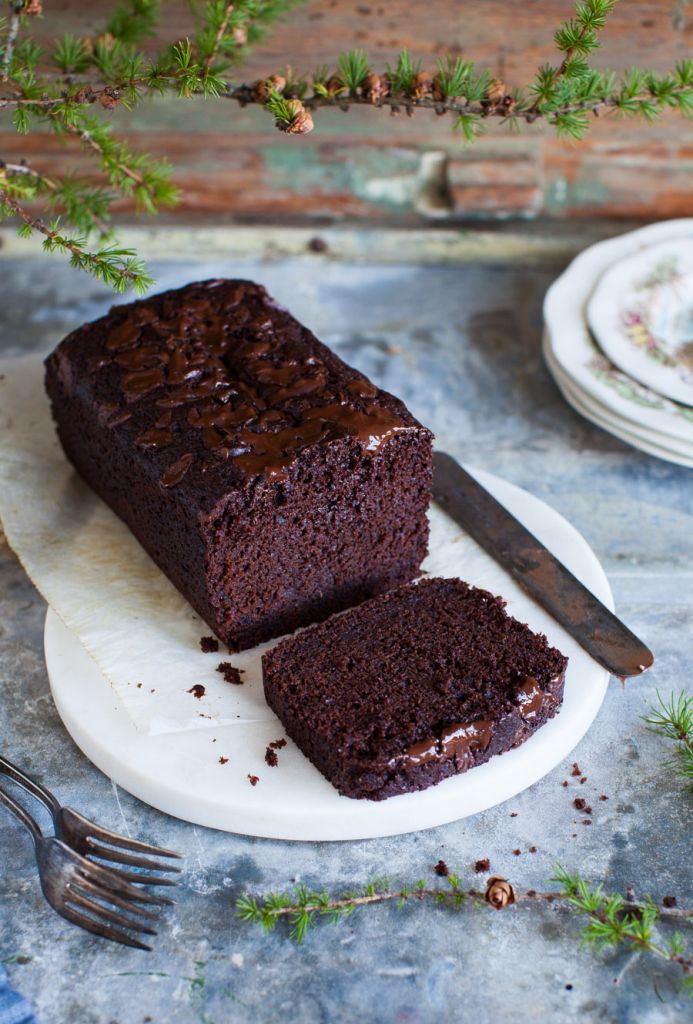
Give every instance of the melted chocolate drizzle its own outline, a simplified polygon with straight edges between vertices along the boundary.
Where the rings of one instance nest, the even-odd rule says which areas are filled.
[[[540,687],[536,679],[531,676],[526,676],[518,689],[516,696],[516,700],[521,717],[525,720],[531,720],[535,719],[542,709],[547,695]]]
[[[489,720],[482,719],[467,723],[452,723],[444,727],[439,738],[432,736],[409,747],[406,752],[391,759],[387,767],[391,769],[406,770],[434,761],[453,758],[459,762],[466,762],[469,767],[474,761],[473,755],[476,750],[485,751],[490,744],[493,734],[493,723]]]
[[[158,310],[151,305],[130,307],[123,321],[111,329],[106,345],[113,363],[122,370],[119,383],[127,406],[157,391],[155,404],[163,411],[153,426],[139,434],[134,443],[142,447],[160,449],[174,442],[172,415],[180,408],[188,425],[200,432],[203,445],[223,458],[231,458],[244,472],[276,481],[284,480],[297,452],[311,445],[344,437],[354,438],[368,455],[376,455],[396,433],[413,429],[392,411],[371,402],[378,390],[364,378],[355,378],[339,386],[330,386],[328,368],[314,355],[302,360],[281,355],[281,337],[275,340],[273,319],[265,310],[253,316],[252,301],[265,294],[256,286],[241,282],[232,294],[216,295],[215,290],[223,281],[200,284],[198,293],[187,296],[182,310],[173,296],[166,298]],[[161,484],[167,488],[177,485],[194,462],[194,453],[185,453],[162,475]],[[325,404],[311,407],[304,399],[319,392],[325,395]],[[125,421],[129,414],[108,420],[111,427]],[[98,366],[112,365],[106,358]]]

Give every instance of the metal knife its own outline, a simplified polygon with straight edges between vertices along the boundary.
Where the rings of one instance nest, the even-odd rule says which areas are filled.
[[[596,661],[614,675],[622,679],[641,674],[653,664],[654,658],[650,650],[523,526],[487,491],[447,453],[434,452],[433,495],[437,503],[490,555],[511,575],[520,586],[557,620]]]

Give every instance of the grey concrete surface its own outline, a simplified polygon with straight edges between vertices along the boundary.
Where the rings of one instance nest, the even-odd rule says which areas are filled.
[[[688,684],[693,663],[693,474],[634,451],[581,419],[562,401],[540,358],[541,298],[559,268],[342,265],[310,261],[192,264],[170,262],[154,267],[160,286],[221,273],[257,278],[343,356],[400,397],[436,432],[440,447],[533,491],[569,518],[592,544],[612,580],[619,614],[654,647],[657,665],[643,680],[612,685],[594,726],[567,762],[511,802],[457,823],[409,836],[347,844],[279,843],[206,830],[164,816],[117,788],[82,756],[62,727],[49,694],[42,649],[43,603],[6,547],[0,547],[0,748],[53,787],[61,799],[113,828],[183,851],[187,857],[177,904],[165,917],[152,954],[117,948],[71,927],[50,911],[40,895],[28,836],[8,818],[0,819],[0,951],[14,984],[33,1001],[41,1024],[225,1024],[229,1022],[461,1022],[588,1021],[660,1024],[689,1020],[692,1004],[679,994],[677,970],[648,956],[619,952],[599,956],[579,948],[579,921],[560,906],[525,906],[496,913],[485,908],[457,911],[420,904],[363,910],[338,927],[321,926],[297,949],[280,929],[270,937],[234,919],[234,900],[241,891],[283,887],[296,878],[334,890],[357,886],[384,872],[397,879],[434,878],[431,867],[442,857],[475,885],[474,861],[489,856],[492,872],[507,875],[518,888],[545,888],[557,860],[607,887],[692,902],[691,819],[693,800],[664,767],[667,743],[647,730],[641,719],[657,688],[667,693]],[[51,347],[64,332],[110,305],[106,291],[55,260],[0,260],[0,352],[17,353]],[[571,803],[578,793],[594,805],[593,824],[587,828]],[[575,758],[589,779],[581,787],[569,774]]]

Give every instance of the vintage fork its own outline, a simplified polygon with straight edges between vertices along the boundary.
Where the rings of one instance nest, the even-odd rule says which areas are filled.
[[[0,786],[0,800],[29,831],[33,839],[41,887],[46,899],[54,910],[69,921],[92,933],[118,943],[143,950],[151,950],[151,946],[128,934],[128,930],[138,934],[157,935],[151,925],[157,918],[151,907],[159,908],[172,902],[166,898],[148,893],[124,879],[121,875],[80,855],[55,836],[45,837],[32,815]],[[145,910],[139,903],[148,905]]]
[[[149,859],[151,855],[160,857],[181,859],[181,854],[125,837],[101,827],[83,816],[70,807],[62,806],[50,791],[4,757],[0,756],[0,771],[44,804],[52,818],[56,837],[79,854],[98,858],[109,862],[109,869],[117,871],[121,878],[129,882],[154,885],[174,885],[177,881],[157,876],[128,871],[114,865],[122,865],[162,872],[180,872],[180,867]]]

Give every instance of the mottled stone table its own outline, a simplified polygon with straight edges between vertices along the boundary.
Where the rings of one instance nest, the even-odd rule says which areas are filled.
[[[641,722],[647,699],[689,683],[693,657],[693,474],[636,452],[579,418],[561,399],[540,358],[541,298],[559,263],[424,266],[360,264],[309,258],[217,262],[212,266],[167,262],[154,267],[160,286],[221,272],[256,277],[350,362],[405,399],[414,413],[435,430],[442,448],[531,490],[567,516],[593,545],[611,580],[619,613],[653,646],[658,662],[646,678],[622,688],[613,682],[599,717],[570,760],[513,801],[465,821],[410,836],[347,844],[279,843],[210,831],[168,818],[119,790],[86,761],[62,728],[49,693],[42,648],[44,604],[7,548],[0,547],[0,730],[3,751],[50,783],[61,799],[113,828],[183,851],[188,856],[177,906],[167,916],[151,955],[112,946],[65,924],[41,899],[28,835],[3,816],[0,834],[0,951],[13,981],[35,1004],[41,1024],[214,1024],[292,1020],[303,1022],[574,1021],[675,1022],[686,1016],[674,968],[624,951],[600,957],[579,949],[579,923],[559,906],[525,906],[498,913],[482,908],[462,912],[420,904],[363,910],[337,928],[322,926],[297,949],[280,929],[268,937],[234,919],[234,898],[248,888],[261,891],[300,879],[332,889],[356,886],[383,872],[405,880],[431,875],[441,856],[473,885],[475,860],[489,856],[492,869],[522,887],[544,888],[557,861],[617,890],[635,883],[639,894],[691,896],[690,831],[692,801],[662,765],[667,745]],[[7,354],[48,347],[70,328],[104,310],[110,300],[105,290],[53,260],[6,258],[1,261],[0,349]],[[578,792],[594,805],[593,824],[587,828],[571,803]],[[569,774],[574,757],[589,779],[581,787]]]

